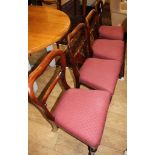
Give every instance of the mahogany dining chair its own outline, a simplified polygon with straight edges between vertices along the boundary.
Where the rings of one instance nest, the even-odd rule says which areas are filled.
[[[124,64],[125,46],[125,42],[122,40],[118,40],[104,39],[98,38],[98,26],[97,21],[98,15],[95,10],[96,9],[92,9],[88,14],[85,19],[87,27],[88,35],[89,35],[91,50],[90,48],[93,57],[96,58],[107,59],[120,61],[122,64],[122,68],[119,76],[121,79],[124,75]]]
[[[48,54],[42,61],[34,71],[30,73],[28,80],[28,92],[31,103],[35,105],[39,109],[42,114],[51,124],[51,125],[55,124],[55,128],[57,126],[72,136],[76,138],[88,146],[89,151],[88,155],[94,155],[97,149],[100,144],[105,124],[110,101],[110,96],[109,92],[105,91],[97,90],[90,90],[84,89],[70,88],[66,81],[66,78],[65,74],[66,68],[65,53],[60,50],[54,50],[48,53]],[[54,58],[60,56],[60,64],[61,68],[59,72],[57,72],[56,77],[52,79],[50,85],[48,82],[48,87],[42,96],[43,97],[37,97],[33,91],[33,87],[34,81],[42,75],[46,69],[48,65]],[[63,93],[60,92],[61,94],[59,98],[51,110],[47,105],[47,100],[50,94],[59,81],[63,87]]]
[[[80,84],[83,84],[93,89],[105,90],[109,91],[111,95],[113,95],[115,87],[116,84],[118,79],[121,67],[121,62],[116,60],[114,60],[94,58],[91,57],[91,50],[87,31],[86,26],[84,23],[79,23],[74,29],[68,36],[68,53],[70,57],[70,62],[72,66],[73,71],[75,75],[76,83],[76,87],[80,87]]]

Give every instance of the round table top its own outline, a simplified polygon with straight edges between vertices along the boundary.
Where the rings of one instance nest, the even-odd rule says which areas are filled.
[[[28,52],[29,54],[41,50],[54,43],[60,40],[68,31],[70,27],[70,20],[68,16],[68,15],[61,11],[47,6],[29,6],[28,9]]]

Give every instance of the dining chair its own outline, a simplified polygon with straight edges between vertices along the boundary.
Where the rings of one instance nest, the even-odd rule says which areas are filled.
[[[83,84],[93,89],[102,90],[107,90],[112,95],[113,95],[115,87],[119,74],[121,66],[121,62],[116,60],[111,60],[95,58],[92,58],[90,52],[91,54],[88,35],[85,23],[81,23],[76,26],[72,32],[68,34],[68,51],[70,58],[70,62],[72,66],[73,71],[75,75],[76,85],[76,87],[80,87],[80,84]]]
[[[95,10],[96,9],[92,9],[88,14],[86,17],[85,22],[86,20],[87,29],[90,41],[91,51],[93,57],[96,58],[107,59],[120,61],[122,63],[122,67],[119,78],[120,77],[121,79],[124,75],[124,62],[125,48],[125,44],[123,40],[118,40],[104,39],[98,38],[99,34],[97,33],[98,31],[98,27],[97,20],[98,16]]]
[[[66,81],[66,73],[65,75],[66,68],[65,53],[60,50],[53,50],[48,54],[34,71],[30,73],[28,80],[28,92],[31,103],[35,105],[40,111],[45,118],[50,122],[53,127],[58,127],[85,144],[88,145],[88,149],[89,151],[88,155],[94,155],[100,143],[106,120],[106,118],[109,106],[110,99],[110,95],[108,91],[92,90],[82,89],[70,88]],[[40,98],[36,96],[33,90],[33,85],[37,78],[41,77],[45,71],[48,65],[52,60],[54,58],[60,56],[61,68],[59,71],[48,86],[48,87],[44,93]],[[55,104],[52,109],[48,109],[47,100],[50,94],[58,82],[61,82],[62,87],[63,91],[59,97],[59,98]]]
[[[112,39],[119,40],[124,40],[124,30],[123,26],[109,26],[103,25],[103,5],[104,5],[102,0],[96,0],[95,9],[98,15],[98,20],[97,18],[98,22],[99,30],[98,29],[99,33],[99,37],[102,38]]]

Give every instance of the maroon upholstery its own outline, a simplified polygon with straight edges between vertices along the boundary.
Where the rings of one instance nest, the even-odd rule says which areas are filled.
[[[54,116],[56,124],[67,132],[75,137],[89,146],[96,148],[97,148],[100,143],[105,123],[110,100],[110,95],[109,93],[105,91],[94,90],[74,89],[74,88],[66,91],[58,102],[56,107],[52,114]]]
[[[102,38],[112,39],[119,40],[123,40],[124,36],[124,34],[122,26],[103,26],[103,25],[99,27],[99,36]]]
[[[113,60],[109,60],[93,58],[88,58],[84,63],[80,70],[80,83],[82,83],[94,89],[105,90],[109,91],[111,94],[112,95],[113,95],[116,83],[120,72],[121,66],[121,62],[119,61]]]
[[[124,42],[121,40],[114,40],[100,39],[96,39],[93,43],[92,47],[93,53],[93,57],[99,58],[112,59],[122,61],[124,53]]]

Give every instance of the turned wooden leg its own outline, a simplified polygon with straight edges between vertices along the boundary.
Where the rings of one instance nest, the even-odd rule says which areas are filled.
[[[88,148],[89,152],[88,155],[95,155],[95,152],[98,150],[95,148],[91,148],[89,145]]]

